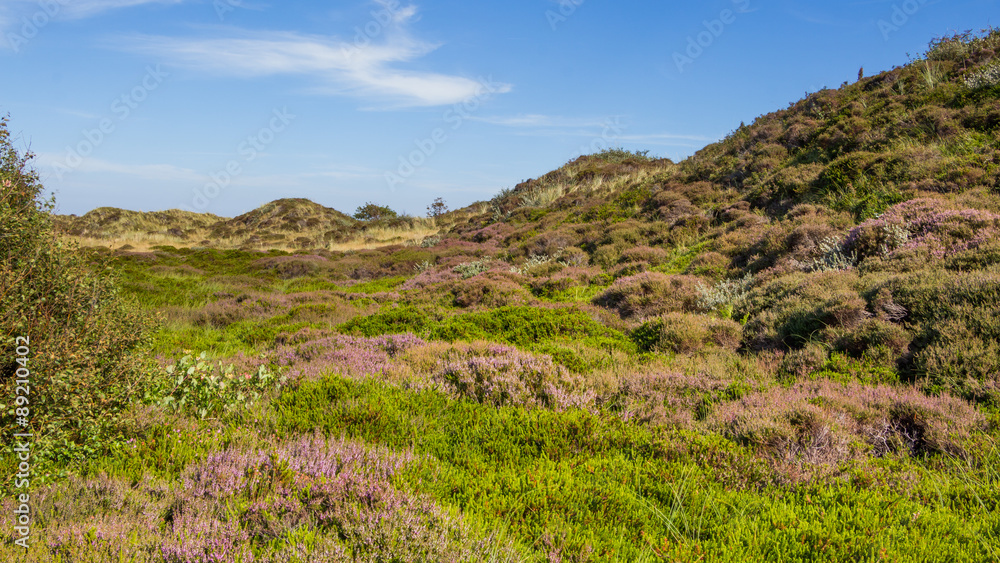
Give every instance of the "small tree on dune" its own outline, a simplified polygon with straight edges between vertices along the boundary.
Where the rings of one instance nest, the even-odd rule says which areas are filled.
[[[439,197],[434,200],[432,204],[427,207],[428,214],[426,215],[429,217],[438,217],[442,215],[448,211],[447,206],[443,198]]]
[[[375,221],[394,218],[399,215],[387,206],[381,206],[368,201],[365,205],[358,207],[353,218],[363,221]]]

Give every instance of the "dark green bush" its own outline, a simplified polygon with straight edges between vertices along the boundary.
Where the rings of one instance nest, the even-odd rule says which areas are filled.
[[[423,312],[413,307],[404,306],[387,309],[369,316],[355,318],[340,326],[340,330],[345,333],[370,337],[386,334],[398,334],[410,332],[421,335],[429,325],[428,316]]]
[[[679,313],[675,312],[667,314],[645,323],[633,332],[632,339],[643,351],[668,351],[676,353],[694,353],[708,346],[715,346],[734,351],[739,347],[742,327],[737,322],[727,319],[722,319],[706,315]]]
[[[799,348],[811,341],[823,341],[831,344],[844,330],[852,330],[872,315],[867,309],[867,303],[857,291],[858,279],[853,272],[833,271],[823,273],[807,274],[797,273],[785,276],[755,289],[736,309],[733,316],[737,318],[747,315],[750,319],[745,331],[745,336],[750,344],[758,348]]]
[[[135,400],[142,399],[150,375],[141,353],[149,340],[151,326],[149,316],[139,311],[133,302],[122,297],[101,263],[90,265],[85,254],[61,241],[55,232],[48,212],[53,205],[41,199],[43,187],[29,164],[32,154],[18,154],[7,129],[7,119],[0,120],[0,333],[3,337],[0,364],[1,409],[4,433],[17,429],[34,432],[40,450],[58,443],[82,444],[95,439],[101,428],[114,423],[119,412]],[[14,396],[17,369],[23,367],[30,371],[27,427],[17,426]],[[15,338],[28,338],[30,352],[24,367],[15,362]],[[61,455],[73,455],[63,447]]]
[[[375,221],[393,219],[399,217],[396,212],[387,206],[382,206],[369,202],[364,205],[358,207],[353,218],[364,221]]]

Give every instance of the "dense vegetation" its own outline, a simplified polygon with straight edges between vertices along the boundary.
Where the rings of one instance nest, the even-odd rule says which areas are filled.
[[[31,154],[18,154],[4,120],[0,122],[0,329],[2,352],[0,359],[0,408],[4,413],[2,429],[5,435],[32,430],[37,438],[34,455],[55,462],[83,459],[96,452],[103,432],[117,422],[118,413],[134,400],[142,397],[147,383],[143,355],[151,327],[146,315],[127,299],[122,297],[99,263],[89,263],[59,239],[54,232],[37,174],[30,167]],[[15,387],[26,387],[29,404],[15,403]],[[13,440],[5,440],[5,454],[12,457]],[[18,418],[27,418],[31,426],[15,426]],[[26,346],[28,354],[15,354],[17,347]],[[27,417],[17,413],[26,408]]]
[[[55,221],[68,233],[108,241],[131,227],[148,249],[93,247],[84,255],[64,251],[39,200],[40,185],[4,135],[2,222],[3,280],[4,339],[30,332],[36,353],[59,358],[33,368],[52,375],[39,395],[55,401],[50,389],[77,389],[47,412],[81,408],[107,422],[74,434],[48,415],[33,419],[68,445],[50,452],[94,450],[91,460],[44,457],[35,489],[32,561],[985,561],[1000,558],[1000,157],[1000,31],[935,39],[923,56],[900,68],[815,94],[744,126],[680,164],[619,148],[583,157],[463,210],[448,211],[439,199],[419,221],[370,202],[352,218],[304,200],[280,200],[233,220],[171,212],[156,216],[110,209]],[[178,241],[213,235],[197,247],[155,245],[169,227],[181,229]],[[145,342],[142,321],[156,312],[162,327]],[[79,277],[93,290],[85,295],[62,289]],[[5,480],[15,473],[10,453],[0,463]],[[397,245],[378,244],[373,232],[395,236]],[[6,527],[14,505],[5,499],[0,517]],[[19,553],[8,541],[0,553]]]

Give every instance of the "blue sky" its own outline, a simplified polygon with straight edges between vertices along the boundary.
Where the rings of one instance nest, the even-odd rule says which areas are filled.
[[[706,2],[562,0],[515,0],[489,3],[452,0],[307,1],[229,0],[4,0],[0,6],[0,112],[7,113],[21,149],[31,148],[46,187],[56,194],[58,212],[80,214],[103,205],[146,211],[179,208],[233,216],[280,197],[304,197],[349,213],[368,200],[419,216],[436,196],[454,208],[488,198],[501,189],[552,170],[579,155],[615,145],[680,160],[758,116],[786,106],[809,92],[855,80],[862,65],[868,75],[892,68],[923,52],[932,37],[997,24],[997,2],[980,0],[833,1],[715,0]]]

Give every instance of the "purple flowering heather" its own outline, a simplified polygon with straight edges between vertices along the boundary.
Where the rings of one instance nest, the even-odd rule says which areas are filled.
[[[400,334],[375,337],[356,337],[344,335],[338,335],[289,346],[281,346],[276,350],[275,355],[278,365],[291,368],[289,376],[313,379],[327,372],[337,372],[343,375],[361,377],[387,373],[394,358],[408,349],[425,344],[423,340],[411,334]]]
[[[963,251],[977,248],[985,242],[996,239],[1000,234],[1000,215],[987,211],[972,209],[949,209],[947,203],[937,199],[921,198],[891,206],[881,217],[868,220],[850,230],[844,246],[864,256],[879,254],[890,256],[897,250],[911,250],[925,248],[936,258],[943,258]]]
[[[577,391],[581,386],[579,379],[573,376],[563,367],[554,363],[550,357],[529,354],[508,346],[493,344],[482,350],[454,350],[439,362],[439,369],[432,378],[454,395],[497,406],[512,405],[551,407],[560,410],[572,407],[584,408],[592,405],[595,395],[594,391]]]
[[[491,537],[473,537],[464,521],[427,498],[398,489],[393,483],[398,473],[415,459],[411,451],[397,452],[344,439],[330,440],[317,435],[298,438],[264,449],[241,447],[215,452],[184,470],[180,482],[172,488],[150,478],[131,486],[123,480],[101,476],[85,479],[77,477],[32,493],[36,518],[29,558],[48,560],[52,554],[66,561],[93,563],[119,560],[178,563],[286,562],[290,553],[304,561],[476,561],[485,550],[511,555],[510,548]],[[3,499],[0,523],[7,526],[14,508],[10,499]],[[305,531],[316,540],[308,546],[293,539]],[[0,545],[0,560],[12,548]]]

